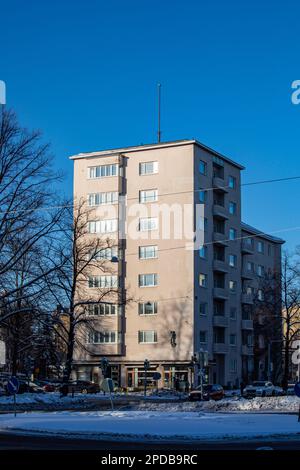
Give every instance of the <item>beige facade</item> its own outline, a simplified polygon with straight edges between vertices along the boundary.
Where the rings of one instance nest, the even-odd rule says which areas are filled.
[[[112,366],[112,376],[123,386],[140,386],[143,382],[143,363],[146,358],[150,361],[149,380],[156,369],[162,374],[159,386],[173,386],[176,377],[197,383],[199,374],[191,362],[192,356],[202,349],[209,352],[208,380],[224,384],[238,385],[243,376],[246,362],[248,372],[253,366],[253,348],[250,341],[245,345],[245,329],[253,336],[253,324],[242,317],[242,305],[249,300],[243,290],[244,283],[243,272],[246,257],[251,256],[251,252],[243,249],[243,231],[241,219],[240,172],[244,167],[192,140],[165,143],[75,155],[71,157],[74,162],[74,197],[76,201],[84,199],[93,203],[95,227],[102,227],[101,221],[108,221],[109,235],[119,242],[117,261],[111,268],[119,279],[119,287],[126,303],[116,311],[108,307],[106,312],[95,309],[95,342],[89,342],[84,351],[76,351],[75,372],[78,378],[99,378],[99,360],[106,355]],[[204,249],[187,249],[193,241],[189,234],[195,229],[204,235]],[[280,267],[280,242],[269,236],[269,243],[276,247],[267,261]],[[199,219],[197,209],[200,205],[202,215]],[[124,230],[126,235],[122,241],[120,233]],[[117,218],[117,231],[114,223]],[[257,236],[252,233],[251,239]]]

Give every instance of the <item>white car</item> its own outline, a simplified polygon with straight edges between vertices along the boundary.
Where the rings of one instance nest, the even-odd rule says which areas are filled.
[[[243,391],[243,397],[247,398],[258,397],[275,396],[279,396],[283,395],[283,390],[281,387],[275,386],[270,382],[268,381],[256,381],[251,384],[246,386]]]

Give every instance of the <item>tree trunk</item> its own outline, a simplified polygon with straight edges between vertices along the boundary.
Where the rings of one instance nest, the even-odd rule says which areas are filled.
[[[66,358],[66,362],[64,370],[63,379],[63,383],[66,384],[70,381],[71,371],[72,373],[73,357],[74,350],[75,334],[75,330],[74,326],[73,319],[70,318],[70,322],[68,334],[67,354]]]

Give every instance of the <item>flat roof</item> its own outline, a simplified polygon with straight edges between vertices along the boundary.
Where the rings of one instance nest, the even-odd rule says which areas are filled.
[[[264,238],[274,243],[283,244],[285,243],[285,240],[281,239],[282,238],[275,237],[267,233],[261,231],[243,222],[242,221],[241,227],[242,225],[242,230],[246,231],[253,235],[256,235],[262,238]]]
[[[179,140],[166,142],[147,144],[141,144],[143,145],[125,147],[121,148],[109,149],[99,151],[82,153],[81,153],[68,157],[72,160],[80,159],[85,158],[92,158],[110,156],[125,153],[133,152],[163,148],[179,146],[188,145],[195,145],[202,149],[207,151],[212,154],[220,158],[238,168],[242,170],[246,167],[241,165],[220,153],[194,139],[190,140],[188,139]]]

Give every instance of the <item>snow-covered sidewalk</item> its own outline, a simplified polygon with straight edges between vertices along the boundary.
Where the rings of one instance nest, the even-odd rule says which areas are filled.
[[[274,439],[278,436],[294,436],[298,434],[300,440],[300,424],[295,415],[231,414],[217,414],[196,412],[169,413],[137,411],[109,411],[104,412],[68,412],[19,414],[16,418],[12,415],[1,415],[0,420],[0,431],[15,430],[31,433],[36,432],[53,435],[63,435],[67,437],[75,437],[99,439],[104,438],[109,439],[158,440],[168,439],[177,440],[190,439],[205,440],[228,439],[251,439],[269,436]]]

